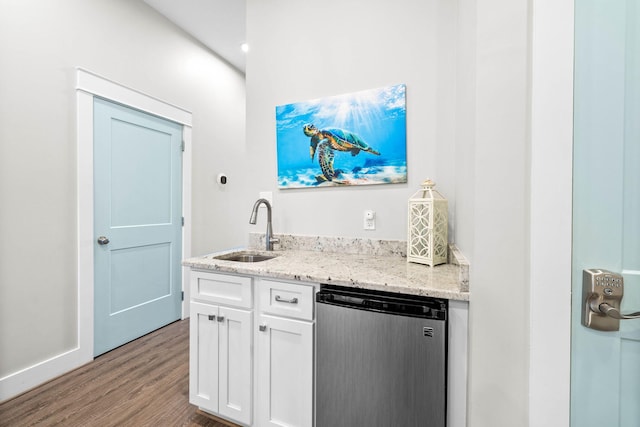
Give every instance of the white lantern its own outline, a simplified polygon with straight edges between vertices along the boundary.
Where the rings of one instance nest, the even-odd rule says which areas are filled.
[[[408,208],[408,236],[407,261],[433,266],[447,262],[448,246],[448,201],[434,189],[435,183],[428,179],[422,183],[422,189],[417,192],[409,199]]]

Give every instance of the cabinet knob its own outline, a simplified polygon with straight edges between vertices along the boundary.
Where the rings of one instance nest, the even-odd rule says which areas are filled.
[[[262,333],[263,332],[267,330],[267,326],[266,324],[263,324],[259,325],[259,329]]]
[[[224,322],[225,318],[225,316],[218,316],[217,320],[219,321],[217,322]]]
[[[208,320],[213,321],[217,320],[216,319],[216,316],[214,315],[208,315]]]

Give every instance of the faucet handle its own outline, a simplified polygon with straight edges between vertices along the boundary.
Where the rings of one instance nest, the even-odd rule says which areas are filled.
[[[267,244],[267,250],[273,250],[273,244],[275,243],[279,243],[281,239],[272,237],[268,239]]]

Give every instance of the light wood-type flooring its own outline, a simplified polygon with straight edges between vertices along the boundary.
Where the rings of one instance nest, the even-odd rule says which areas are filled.
[[[189,329],[187,320],[176,322],[98,357],[92,362],[0,405],[0,427],[42,426],[101,426],[193,426],[224,427],[226,426],[196,412],[196,407],[188,403],[188,341]]]

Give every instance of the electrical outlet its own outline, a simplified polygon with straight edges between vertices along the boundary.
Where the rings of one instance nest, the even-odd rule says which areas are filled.
[[[364,213],[364,227],[362,227],[366,230],[375,230],[375,212],[371,210],[365,210]]]

